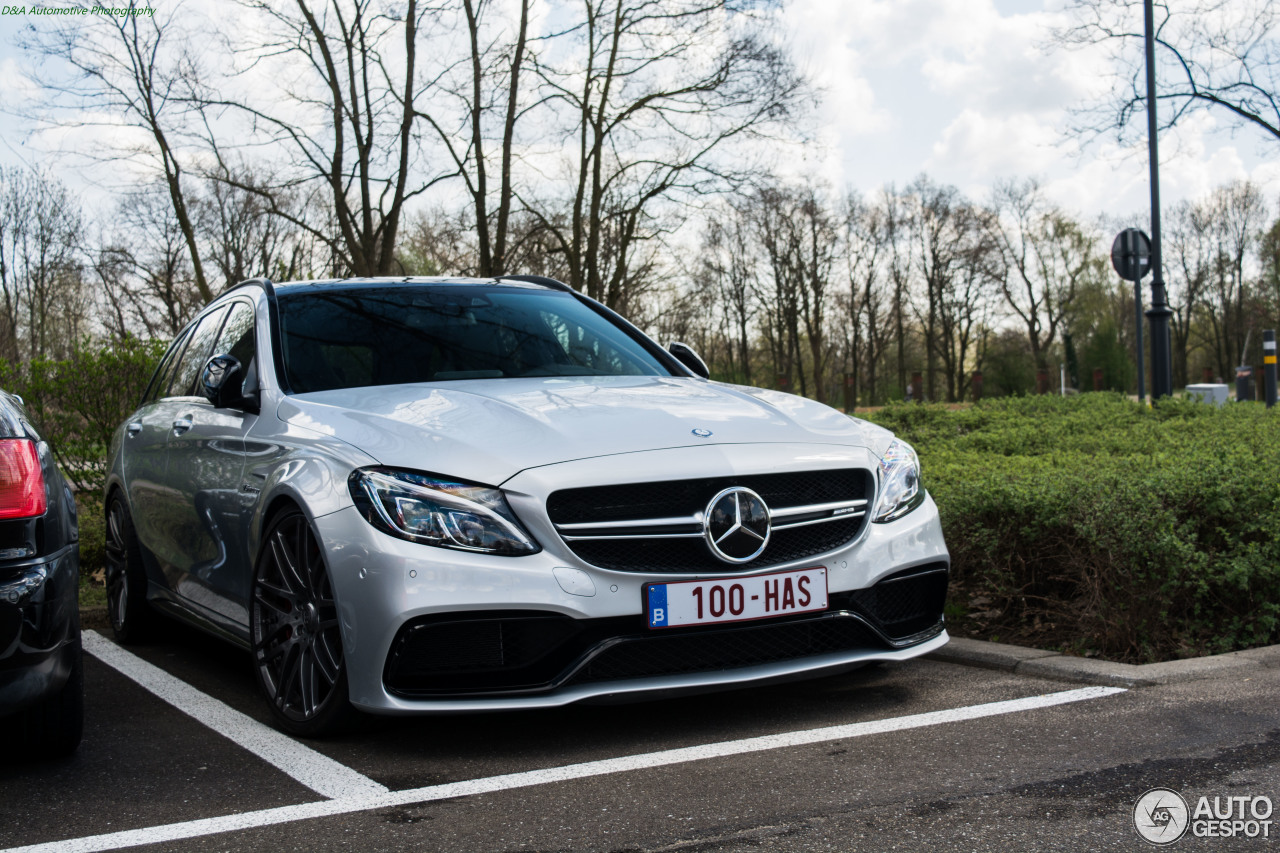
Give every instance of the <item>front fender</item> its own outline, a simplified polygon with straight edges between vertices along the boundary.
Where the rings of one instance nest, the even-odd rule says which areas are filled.
[[[260,490],[249,525],[250,566],[256,561],[267,525],[282,506],[291,503],[301,509],[313,526],[316,519],[352,506],[353,502],[347,486],[347,479],[354,468],[376,464],[376,460],[340,442],[333,442],[327,447],[318,444],[284,450],[274,459],[249,465],[245,479],[248,487],[261,482]]]

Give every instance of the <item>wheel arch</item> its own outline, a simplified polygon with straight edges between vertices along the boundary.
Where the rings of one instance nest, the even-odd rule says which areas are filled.
[[[288,489],[283,489],[271,495],[262,503],[251,527],[250,554],[251,566],[255,565],[260,555],[267,532],[278,517],[291,509],[301,512],[314,530],[313,517],[307,510],[305,499]]]

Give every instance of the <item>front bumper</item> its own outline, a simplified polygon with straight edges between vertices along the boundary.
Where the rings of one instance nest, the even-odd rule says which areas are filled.
[[[60,690],[69,676],[76,657],[80,653],[78,599],[79,556],[78,545],[74,543],[46,558],[0,567],[0,715],[17,713]]]
[[[891,640],[871,630],[867,643],[847,643],[832,652],[816,644],[796,657],[746,665],[731,665],[713,655],[705,671],[647,675],[630,669],[623,678],[595,680],[574,677],[573,665],[532,689],[471,689],[447,691],[390,689],[386,682],[389,661],[406,626],[450,615],[521,611],[580,620],[640,620],[643,606],[642,590],[646,583],[679,581],[694,576],[607,571],[587,565],[545,534],[539,537],[545,550],[527,557],[508,558],[451,551],[403,541],[377,531],[351,507],[314,519],[316,532],[329,559],[340,614],[351,701],[362,710],[388,714],[449,713],[559,706],[586,700],[651,697],[765,683],[840,671],[869,661],[899,661],[927,653],[948,641],[939,616],[931,628]],[[825,565],[835,608],[837,593],[866,589],[889,576],[917,567],[949,564],[935,503],[928,498],[917,510],[889,524],[869,524],[865,533],[847,547],[795,563],[761,571]],[[868,622],[855,612],[831,612],[818,617]],[[645,632],[628,630],[626,636],[641,640]]]

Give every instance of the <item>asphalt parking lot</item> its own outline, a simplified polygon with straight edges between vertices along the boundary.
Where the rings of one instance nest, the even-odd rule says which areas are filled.
[[[1133,828],[1133,803],[1150,787],[1169,787],[1187,797],[1246,795],[1280,799],[1280,669],[1260,668],[1182,684],[1126,689],[1070,684],[926,659],[862,670],[822,680],[642,704],[447,718],[370,718],[338,740],[302,742],[275,733],[254,690],[246,654],[174,624],[163,642],[125,650],[97,634],[86,633],[87,720],[83,745],[69,761],[0,765],[0,849],[10,850],[397,851],[1110,850],[1146,849]],[[1215,850],[1271,847],[1267,838],[1194,838],[1188,833],[1175,848]]]

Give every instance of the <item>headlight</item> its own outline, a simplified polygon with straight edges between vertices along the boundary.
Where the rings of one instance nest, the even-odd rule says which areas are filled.
[[[522,528],[499,490],[410,472],[377,468],[355,470],[349,479],[349,488],[356,505],[367,520],[376,527],[394,536],[427,545],[476,552],[512,556],[536,553],[541,549]]]
[[[917,455],[911,447],[902,441],[895,439],[886,450],[880,463],[882,475],[882,491],[873,518],[874,522],[887,522],[905,515],[923,502],[925,493],[920,484],[920,467]]]

